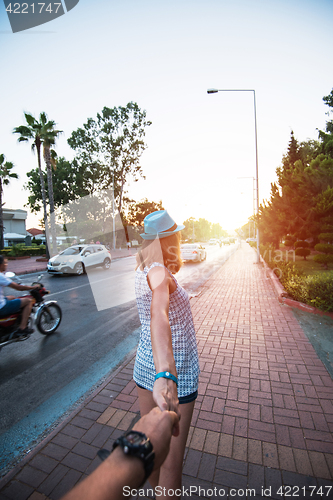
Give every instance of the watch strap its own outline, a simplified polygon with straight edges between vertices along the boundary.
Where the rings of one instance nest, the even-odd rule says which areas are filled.
[[[169,379],[176,383],[177,387],[178,385],[178,379],[172,374],[168,371],[163,371],[165,372],[160,372],[155,375],[155,381],[159,378],[164,378]]]
[[[138,431],[129,431],[117,439],[113,442],[112,452],[116,447],[121,446],[125,455],[132,456],[139,458],[143,462],[145,474],[141,487],[145,483],[148,478],[153,470],[154,466],[154,461],[155,455],[152,444],[145,434]],[[126,435],[135,433],[145,442],[141,445],[133,445],[126,439]],[[105,449],[100,449],[97,454],[103,462],[111,453],[111,452]]]

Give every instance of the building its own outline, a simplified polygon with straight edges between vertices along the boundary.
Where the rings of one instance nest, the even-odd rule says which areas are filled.
[[[26,228],[27,211],[19,209],[10,209],[2,208],[3,216],[4,246],[6,247],[11,246],[15,244],[21,243],[25,243],[27,245],[31,245],[31,236],[27,233]]]
[[[31,228],[26,231],[31,235],[31,237],[36,239],[37,240],[41,240],[44,245],[46,240],[44,231],[40,229],[36,228]]]

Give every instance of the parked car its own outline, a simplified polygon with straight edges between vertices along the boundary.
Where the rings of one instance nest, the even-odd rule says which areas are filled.
[[[181,255],[182,259],[184,262],[189,261],[200,262],[206,259],[206,251],[204,247],[202,245],[193,243],[194,244],[182,244],[181,247]]]
[[[218,243],[218,239],[214,238],[211,238],[209,241],[209,245],[216,245]]]
[[[105,269],[110,269],[111,265],[111,254],[102,244],[80,244],[71,246],[49,260],[47,267],[48,272],[52,274],[76,274],[80,275],[85,273],[86,269],[101,266]]]

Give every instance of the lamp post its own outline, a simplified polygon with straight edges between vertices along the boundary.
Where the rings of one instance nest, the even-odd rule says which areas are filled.
[[[117,249],[116,248],[116,242],[115,223],[115,211],[114,196],[115,192],[114,187],[114,170],[113,168],[112,175],[113,180],[112,183],[112,188],[113,192],[112,201],[112,209],[113,227],[113,250]]]
[[[252,179],[253,181],[253,214],[255,217],[256,211],[255,205],[256,201],[256,195],[255,197],[256,190],[255,181],[255,177],[251,176],[248,176],[244,177],[237,177],[237,179]],[[253,221],[254,223],[254,231],[253,235],[255,238],[255,221]],[[250,236],[250,224],[249,226],[249,238]]]
[[[255,179],[256,183],[256,211],[258,216],[259,210],[259,192],[258,169],[258,158],[257,135],[257,130],[256,107],[256,103],[255,90],[251,89],[208,89],[207,92],[208,94],[212,94],[220,92],[253,92],[254,102],[254,114],[255,136],[255,142],[256,164],[256,175]],[[259,264],[260,260],[259,239],[259,230],[257,226],[257,263]]]

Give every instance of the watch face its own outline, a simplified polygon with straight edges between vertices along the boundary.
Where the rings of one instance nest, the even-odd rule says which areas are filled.
[[[126,440],[131,444],[137,446],[141,444],[147,440],[142,436],[134,432],[130,432],[126,434]]]

